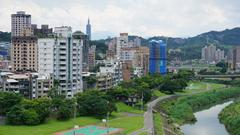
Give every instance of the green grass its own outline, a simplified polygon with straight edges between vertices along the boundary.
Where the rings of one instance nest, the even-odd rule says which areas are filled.
[[[166,94],[161,92],[158,90],[154,90],[153,92],[153,96],[157,97],[161,97],[166,95]]]
[[[40,125],[34,126],[19,126],[1,125],[0,128],[0,135],[51,135],[56,132],[66,130],[72,128],[76,124],[81,126],[93,124],[100,122],[101,120],[95,118],[89,117],[80,117],[75,119],[73,119],[66,121],[62,121],[50,120],[46,123]]]
[[[160,114],[158,113],[154,113],[154,123],[155,131],[156,135],[163,135],[163,129],[162,126],[163,128],[162,118]]]
[[[140,135],[147,135],[147,134],[146,130],[145,132],[140,133]]]
[[[115,119],[110,121],[109,124],[110,127],[120,128],[124,129],[123,133],[126,134],[128,134],[134,131],[142,128],[143,126],[143,116],[132,116],[130,117],[124,117]]]
[[[224,86],[223,84],[211,83],[196,81],[192,82],[189,82],[188,87],[184,90],[181,92],[178,93],[185,93],[189,94],[194,93],[203,92],[208,90],[219,89],[224,87]]]
[[[116,105],[119,113],[120,112],[125,112],[139,114],[143,114],[143,111],[135,108],[127,105],[121,102],[120,102],[116,103]]]

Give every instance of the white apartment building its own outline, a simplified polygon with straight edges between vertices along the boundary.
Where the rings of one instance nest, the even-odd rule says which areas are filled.
[[[49,74],[53,74],[53,70],[54,66],[53,62],[54,58],[53,59],[54,53],[54,48],[55,40],[52,38],[42,38],[38,39],[38,63],[39,61],[38,66],[39,67],[38,72],[40,75]]]
[[[64,26],[60,27],[56,27],[54,30],[55,37],[50,39],[48,38],[40,39],[38,40],[39,48],[39,73],[53,73],[54,77],[54,79],[58,80],[60,84],[59,88],[61,93],[66,95],[68,97],[73,97],[74,93],[82,92],[82,51],[83,41],[78,37],[80,36],[78,32],[72,33],[72,28],[67,26]],[[43,50],[48,50],[49,51],[45,51]]]

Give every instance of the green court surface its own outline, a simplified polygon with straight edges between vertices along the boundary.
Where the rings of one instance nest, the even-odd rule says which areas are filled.
[[[114,134],[112,133],[120,132],[120,129],[116,128],[109,128],[107,131],[107,128],[105,127],[103,127],[91,125],[92,126],[88,126],[77,129],[75,131],[73,130],[68,131],[64,132],[61,132],[63,133],[59,135],[106,135],[108,131],[109,129],[109,134]]]

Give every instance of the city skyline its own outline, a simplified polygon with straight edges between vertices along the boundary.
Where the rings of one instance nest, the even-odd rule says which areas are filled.
[[[240,15],[238,13],[240,1],[232,0],[230,4],[227,0],[219,1],[215,0],[207,1],[208,0],[201,1],[185,0],[180,2],[176,0],[170,1],[160,0],[162,1],[154,0],[149,1],[145,0],[135,1],[137,0],[113,1],[108,0],[98,1],[93,0],[89,1],[78,0],[74,0],[70,2],[63,0],[58,1],[54,0],[53,1],[21,0],[23,1],[17,0],[16,1],[10,0],[0,0],[0,16],[1,20],[0,25],[0,31],[11,31],[9,23],[10,19],[9,15],[23,10],[32,15],[32,22],[38,24],[49,24],[50,27],[61,26],[72,26],[74,30],[78,30],[85,31],[85,25],[86,27],[88,17],[91,18],[92,26],[92,39],[106,38],[109,36],[116,36],[121,32],[127,32],[132,34],[130,35],[140,35],[144,37],[157,36],[161,36],[188,37],[197,35],[201,33],[213,30],[222,30],[239,26]]]

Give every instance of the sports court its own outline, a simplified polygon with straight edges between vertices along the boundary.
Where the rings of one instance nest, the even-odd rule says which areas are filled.
[[[73,128],[72,130],[70,130],[56,133],[55,135],[107,135],[107,133],[109,129],[109,134],[113,134],[118,133],[122,130],[118,128],[109,128],[108,130],[106,129],[108,128],[99,126],[91,125],[89,126],[81,127],[77,129],[76,128],[74,132]]]

